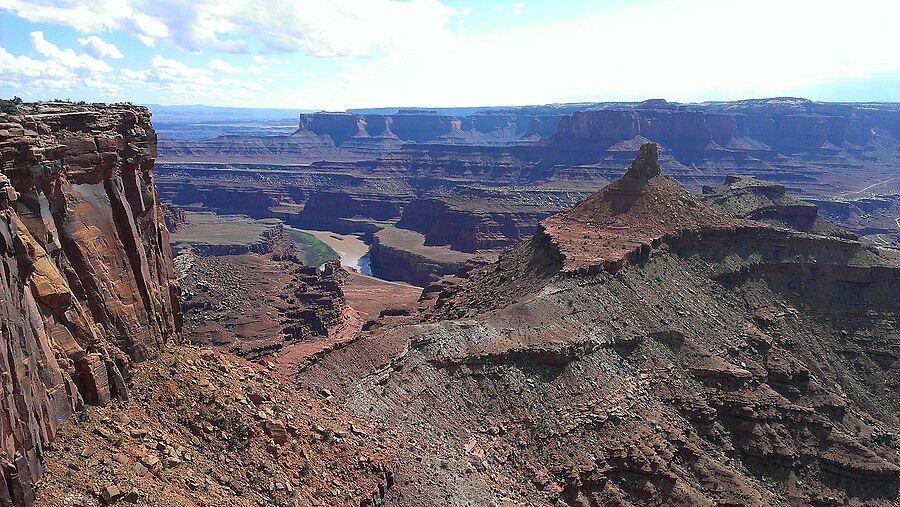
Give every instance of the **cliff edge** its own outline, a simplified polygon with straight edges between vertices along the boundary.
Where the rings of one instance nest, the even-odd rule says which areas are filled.
[[[16,114],[0,114],[0,318],[0,499],[0,505],[32,505],[34,484],[42,472],[42,455],[61,425],[86,404],[103,405],[114,399],[128,398],[129,363],[152,356],[180,332],[180,312],[170,256],[169,241],[153,180],[153,166],[156,155],[156,138],[147,108],[125,105],[77,105],[65,103],[22,104]]]

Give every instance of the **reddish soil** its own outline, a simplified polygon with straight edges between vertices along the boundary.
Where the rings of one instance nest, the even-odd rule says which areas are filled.
[[[345,279],[342,289],[347,303],[343,310],[341,323],[329,329],[327,336],[323,339],[289,345],[268,360],[272,361],[283,380],[289,383],[298,370],[306,367],[323,357],[330,351],[346,346],[362,336],[359,331],[367,324],[378,321],[394,321],[390,315],[399,317],[414,314],[421,289],[404,283],[385,281],[369,276],[351,272]]]
[[[394,309],[413,311],[418,299],[422,292],[421,288],[400,282],[392,282],[356,273],[350,273],[342,287],[348,306],[356,310],[363,321],[377,320],[385,310]]]
[[[192,263],[181,281],[185,311],[185,334],[191,342],[213,345],[244,354],[276,347],[283,341],[282,315],[288,308],[285,300],[279,297],[292,280],[290,262],[274,261],[267,255],[245,254],[241,255],[206,256],[191,256],[190,262],[183,256],[178,261],[182,263]]]

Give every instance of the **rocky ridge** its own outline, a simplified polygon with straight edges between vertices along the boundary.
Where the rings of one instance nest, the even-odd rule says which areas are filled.
[[[179,334],[180,314],[166,231],[154,184],[153,165],[156,154],[156,139],[146,108],[131,106],[78,106],[62,103],[20,105],[18,114],[0,114],[0,274],[0,314],[2,318],[0,373],[3,387],[0,406],[0,505],[32,505],[35,481],[42,475],[42,458],[62,424],[86,404],[105,405],[114,399],[127,399],[131,362],[149,357]]]
[[[671,179],[661,174],[658,159],[658,147],[650,142],[641,147],[637,157],[622,177],[572,208],[548,218],[541,224],[543,233],[547,235],[562,257],[565,271],[589,270],[601,268],[608,270],[649,256],[650,250],[664,239],[686,233],[736,228],[739,224],[729,216],[701,204],[690,194]]]
[[[641,154],[622,178],[575,208],[548,220],[534,238],[503,253],[497,262],[458,279],[424,290],[420,315],[371,329],[370,334],[298,371],[297,380],[303,386],[328,389],[341,407],[393,423],[404,449],[414,449],[420,460],[399,449],[395,488],[385,498],[390,505],[736,505],[897,505],[900,488],[900,455],[897,386],[900,259],[892,252],[868,247],[852,239],[810,233],[728,215],[691,196],[657,171],[654,146],[642,146]]]

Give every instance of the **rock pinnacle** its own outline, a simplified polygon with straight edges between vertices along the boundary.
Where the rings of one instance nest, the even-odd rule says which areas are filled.
[[[639,153],[626,172],[624,176],[632,179],[647,180],[660,174],[660,168],[658,162],[658,147],[656,143],[649,142],[641,145]]]

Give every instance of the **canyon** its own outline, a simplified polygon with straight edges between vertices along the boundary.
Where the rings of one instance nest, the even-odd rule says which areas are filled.
[[[468,258],[494,258],[499,250],[531,236],[541,219],[575,204],[616,178],[646,140],[659,144],[661,168],[692,191],[721,183],[726,175],[744,175],[781,184],[791,193],[818,206],[822,214],[872,243],[897,246],[900,232],[895,221],[900,200],[900,181],[896,177],[900,131],[900,109],[892,103],[826,103],[790,98],[684,104],[655,99],[637,103],[594,103],[458,110],[398,110],[303,113],[292,130],[288,118],[218,135],[208,127],[190,140],[188,124],[169,126],[161,143],[158,182],[162,197],[176,206],[225,213],[241,213],[256,218],[274,217],[301,228],[363,234],[374,245],[372,259],[377,276],[423,285],[443,275],[458,271]],[[273,133],[270,124],[278,123],[282,133]]]
[[[676,104],[658,101],[445,111],[315,113],[303,116],[291,134],[256,135],[253,126],[220,138],[193,139],[184,125],[165,124],[167,141],[158,143],[147,108],[128,105],[26,104],[0,118],[0,239],[3,247],[0,454],[0,505],[344,505],[361,507],[443,505],[897,505],[900,500],[900,258],[891,229],[873,233],[889,217],[896,172],[899,109],[887,104],[823,104],[788,98],[734,103]],[[350,233],[369,244],[373,277],[339,265],[336,252],[295,228],[318,230],[334,246]]]

